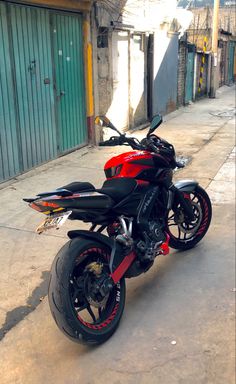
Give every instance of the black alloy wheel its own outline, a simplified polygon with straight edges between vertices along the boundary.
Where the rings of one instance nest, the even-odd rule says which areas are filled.
[[[49,287],[49,300],[50,308],[57,325],[64,334],[74,341],[86,344],[98,344],[107,340],[115,331],[118,325],[122,315],[125,303],[125,283],[124,278],[119,282],[104,295],[101,292],[100,288],[102,284],[109,276],[109,269],[110,251],[101,244],[76,238],[70,241],[59,252],[53,264],[51,274],[51,279]]]
[[[211,203],[209,197],[204,189],[199,186],[191,193],[184,193],[184,198],[188,199],[191,202],[194,218],[192,221],[187,220],[184,214],[184,212],[180,204],[176,204],[170,212],[169,210],[167,226],[166,230],[170,237],[169,245],[173,248],[178,249],[189,249],[195,246],[205,235],[209,227],[211,221],[212,213],[212,208]]]

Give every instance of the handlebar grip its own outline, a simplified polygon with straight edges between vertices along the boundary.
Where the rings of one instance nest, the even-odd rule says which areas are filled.
[[[99,146],[106,146],[106,142],[99,142]]]
[[[153,143],[149,143],[148,145],[149,149],[151,149],[154,153],[158,153],[158,149]]]
[[[184,168],[185,166],[185,164],[181,162],[177,161],[174,163],[176,163],[176,167],[179,168]]]

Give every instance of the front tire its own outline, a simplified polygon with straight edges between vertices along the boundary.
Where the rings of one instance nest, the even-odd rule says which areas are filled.
[[[188,222],[185,217],[182,209],[180,204],[175,203],[173,209],[169,212],[167,226],[166,231],[170,237],[169,244],[171,248],[182,250],[192,249],[205,235],[207,232],[211,221],[212,215],[212,208],[210,199],[208,195],[204,189],[199,186],[198,185],[193,192],[189,193],[187,192],[183,194],[185,198],[191,201],[192,206],[194,215],[194,219],[192,222]]]
[[[110,250],[104,246],[91,240],[75,238],[64,245],[55,258],[52,267],[48,295],[49,303],[52,315],[59,329],[68,337],[73,341],[85,344],[97,344],[105,342],[115,331],[118,325],[122,315],[125,303],[125,280],[123,279],[113,287],[107,297],[96,300],[92,288],[96,286],[98,280],[103,272],[104,276],[109,275],[109,270]],[[99,270],[99,277],[94,273]]]

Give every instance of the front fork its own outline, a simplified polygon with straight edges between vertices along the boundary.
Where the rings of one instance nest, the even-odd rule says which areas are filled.
[[[192,208],[192,205],[190,201],[184,197],[184,192],[183,192],[177,188],[173,183],[168,189],[168,202],[167,206],[168,212],[171,208],[172,209],[175,199],[178,201],[183,209],[185,217],[190,221],[190,222],[194,220],[194,216]]]

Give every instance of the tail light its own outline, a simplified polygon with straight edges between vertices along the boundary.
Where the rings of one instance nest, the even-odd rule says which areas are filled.
[[[55,211],[64,210],[59,205],[55,203],[42,200],[38,200],[29,204],[29,205],[31,208],[43,213],[50,213],[51,211]]]

